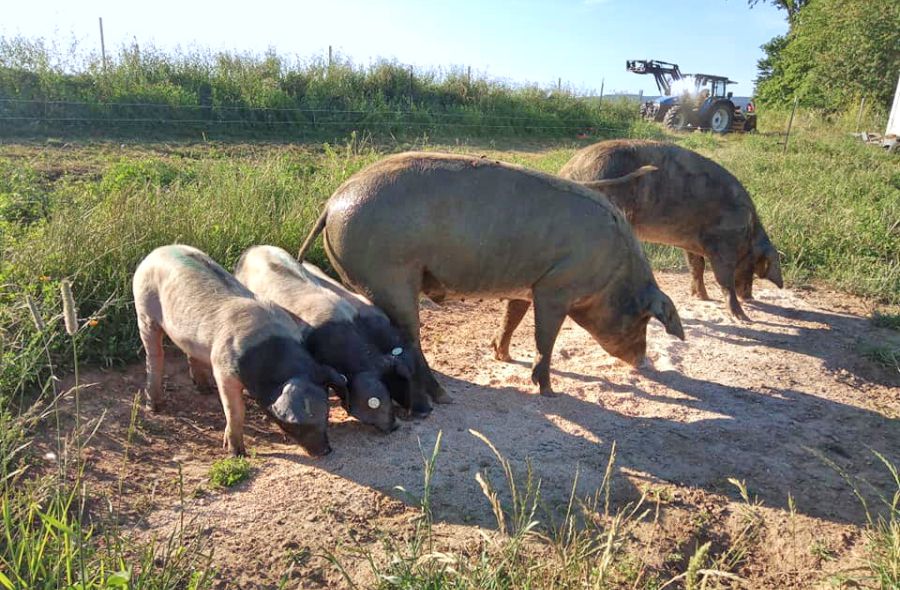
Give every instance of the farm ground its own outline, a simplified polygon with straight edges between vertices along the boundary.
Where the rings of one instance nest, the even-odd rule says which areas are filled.
[[[859,482],[873,509],[876,490],[891,493],[890,475],[871,450],[900,463],[900,376],[861,357],[861,345],[897,338],[897,332],[871,325],[867,301],[823,288],[792,290],[757,284],[757,301],[746,306],[753,323],[736,323],[727,316],[720,301],[691,300],[687,274],[657,273],[661,285],[677,304],[686,332],[686,343],[673,339],[654,321],[647,336],[652,367],[635,371],[614,360],[570,322],[563,327],[553,356],[553,381],[560,398],[541,398],[530,383],[531,313],[514,336],[512,364],[494,361],[489,343],[502,315],[499,301],[467,301],[422,308],[425,353],[456,403],[437,407],[429,419],[405,423],[388,437],[348,419],[337,406],[332,413],[332,455],[313,461],[292,445],[254,408],[248,415],[248,435],[254,469],[252,479],[229,490],[210,489],[206,478],[211,463],[224,455],[220,447],[224,418],[216,398],[199,396],[191,384],[183,358],[175,349],[168,350],[168,408],[158,416],[139,410],[133,434],[129,434],[133,401],[143,380],[143,366],[83,374],[82,413],[102,420],[87,449],[87,484],[95,493],[113,498],[129,529],[141,538],[165,535],[181,522],[192,523],[213,545],[217,588],[276,588],[280,580],[299,588],[341,587],[348,582],[321,554],[336,551],[353,579],[365,586],[372,582],[369,564],[346,550],[358,546],[379,553],[383,537],[408,538],[418,512],[394,486],[421,494],[424,467],[420,447],[430,452],[439,431],[444,434],[432,487],[437,550],[473,554],[486,541],[478,532],[497,527],[475,475],[482,471],[500,488],[503,476],[491,451],[468,430],[481,431],[522,474],[529,459],[540,478],[546,520],[568,498],[577,473],[578,495],[591,495],[600,484],[614,441],[617,451],[611,502],[614,511],[646,494],[650,513],[631,529],[628,542],[642,563],[669,576],[681,572],[698,545],[712,540],[714,552],[735,544],[752,519],[754,533],[736,570],[752,588],[805,588],[825,586],[829,577],[860,565],[864,550],[862,505],[835,466]],[[728,478],[743,480],[759,505],[748,506]],[[100,520],[109,508],[98,500],[91,511]],[[42,444],[53,447],[49,432]]]

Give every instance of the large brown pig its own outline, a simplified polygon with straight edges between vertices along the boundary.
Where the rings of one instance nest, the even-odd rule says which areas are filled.
[[[342,401],[346,410],[362,422],[373,425],[386,432],[396,429],[390,386],[400,382],[406,385],[394,393],[399,400],[406,401],[412,375],[398,357],[403,348],[394,355],[390,351],[382,352],[369,337],[364,323],[360,321],[358,308],[351,300],[360,303],[354,298],[344,298],[332,289],[330,283],[323,285],[319,277],[321,272],[309,263],[301,264],[282,249],[272,246],[256,246],[247,250],[241,257],[235,269],[235,277],[258,297],[276,303],[308,323],[311,329],[307,339],[309,349],[316,360],[336,369],[348,378],[349,396]]]
[[[552,395],[549,368],[553,344],[567,315],[588,331],[609,353],[634,364],[646,355],[646,325],[652,316],[660,320],[671,334],[684,338],[676,308],[657,285],[644,254],[623,215],[602,196],[579,184],[512,165],[468,156],[432,153],[404,153],[385,158],[351,177],[335,192],[300,251],[300,259],[323,228],[326,253],[343,280],[379,306],[406,335],[416,356],[418,381],[435,401],[446,400],[446,394],[429,370],[419,342],[418,293],[441,298],[462,295],[524,299],[534,301],[536,349],[532,378],[544,395]]]
[[[192,377],[202,387],[217,386],[227,419],[223,446],[235,455],[244,455],[243,433],[244,405],[241,391],[246,390],[284,430],[314,456],[330,453],[326,430],[328,415],[327,387],[346,392],[342,378],[337,372],[314,361],[305,348],[307,326],[274,303],[260,301],[231,275],[204,253],[190,246],[171,245],[157,248],[140,263],[134,275],[133,288],[139,330],[146,353],[148,402],[152,410],[158,410],[163,400],[162,382],[164,357],[163,340],[164,333],[187,355]]]
[[[692,293],[703,299],[708,298],[703,280],[704,258],[709,258],[716,280],[726,292],[731,313],[742,320],[747,319],[737,298],[752,299],[753,274],[768,279],[781,289],[783,285],[779,256],[761,223],[750,196],[738,180],[720,165],[690,150],[666,143],[632,140],[612,140],[591,145],[577,152],[560,172],[560,176],[582,182],[620,177],[650,164],[659,170],[630,183],[604,187],[605,195],[621,209],[641,240],[684,248],[692,274]]]

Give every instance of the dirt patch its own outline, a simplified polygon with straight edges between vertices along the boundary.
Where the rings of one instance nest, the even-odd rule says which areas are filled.
[[[577,469],[581,494],[592,494],[601,480],[613,441],[617,444],[617,472],[612,501],[621,505],[651,487],[662,508],[658,526],[648,525],[637,535],[656,538],[651,562],[676,568],[706,539],[725,546],[742,526],[743,503],[728,478],[745,480],[751,495],[763,503],[759,538],[742,572],[759,588],[803,587],[823,573],[854,565],[861,547],[860,527],[866,517],[848,485],[822,458],[883,491],[890,491],[888,473],[871,453],[871,448],[900,463],[900,378],[860,357],[859,344],[888,337],[890,331],[870,325],[866,302],[825,290],[802,292],[758,286],[757,301],[745,306],[752,323],[736,323],[727,316],[721,301],[702,302],[691,299],[686,274],[657,274],[663,288],[678,305],[688,341],[677,341],[653,321],[648,338],[652,369],[633,370],[610,357],[573,323],[564,324],[554,352],[552,377],[559,399],[542,398],[529,381],[533,326],[530,313],[512,341],[513,364],[494,361],[489,341],[501,318],[501,302],[460,302],[423,310],[423,343],[434,370],[457,403],[437,407],[430,419],[405,423],[387,437],[350,419],[336,406],[332,414],[332,455],[315,461],[287,441],[257,410],[249,413],[248,447],[255,454],[253,479],[230,491],[209,490],[205,478],[210,464],[220,456],[224,417],[216,397],[199,395],[191,384],[183,357],[172,349],[168,357],[168,408],[157,416],[140,410],[130,436],[131,402],[143,381],[143,367],[88,374],[83,381],[96,383],[81,396],[88,415],[107,413],[87,452],[91,485],[117,499],[120,484],[125,493],[112,503],[138,535],[165,534],[183,518],[199,524],[213,544],[221,587],[272,587],[283,575],[303,587],[337,587],[343,580],[317,554],[344,544],[378,547],[381,535],[408,535],[416,511],[405,504],[395,485],[419,493],[422,482],[421,444],[428,451],[442,430],[443,446],[434,480],[434,507],[438,534],[449,547],[477,542],[477,527],[493,527],[491,512],[473,476],[481,470],[499,482],[500,472],[489,450],[467,430],[484,433],[520,470],[529,457],[542,479],[542,492],[549,507],[566,501]],[[788,495],[796,501],[796,517],[788,513]]]

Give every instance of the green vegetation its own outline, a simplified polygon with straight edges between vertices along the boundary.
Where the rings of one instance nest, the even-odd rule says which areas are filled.
[[[55,394],[56,383],[51,379],[46,379],[43,399],[17,412],[11,399],[0,395],[0,587],[6,590],[76,588],[83,590],[107,590],[121,588],[140,590],[198,590],[209,587],[212,578],[211,553],[204,536],[198,534],[193,525],[180,522],[167,537],[140,542],[120,529],[117,507],[122,505],[122,498],[100,498],[83,475],[82,451],[102,417],[79,420],[78,399],[80,386],[77,381],[71,390]],[[39,460],[33,447],[35,430],[54,420],[56,424],[54,445]],[[69,401],[75,397],[75,428],[70,432],[61,428],[59,403]],[[123,471],[127,463],[136,417],[135,404],[123,461]],[[122,494],[121,480],[118,495]]]
[[[363,128],[383,138],[438,133],[465,137],[540,136],[567,136],[601,130],[623,133],[631,126],[630,103],[579,99],[568,89],[543,89],[536,86],[516,87],[459,69],[423,72],[395,62],[381,61],[365,68],[337,56],[331,64],[319,57],[300,62],[270,53],[263,55],[201,52],[168,55],[148,46],[123,48],[104,68],[98,56],[79,52],[77,47],[64,50],[41,39],[0,38],[0,114],[5,134],[24,136],[97,135],[134,136],[228,137],[335,138]]]
[[[900,5],[892,0],[812,0],[808,2],[774,2],[787,10],[790,16],[790,32],[785,36],[776,37],[762,47],[767,54],[758,64],[759,72],[757,96],[766,105],[789,104],[797,98],[802,106],[833,111],[846,107],[865,96],[883,112],[889,108],[897,83],[897,73],[900,69]]]
[[[873,324],[878,327],[888,328],[895,330],[900,330],[900,313],[884,313],[886,312],[876,310],[872,315],[871,319]]]
[[[886,368],[895,370],[900,374],[900,339],[893,339],[895,340],[876,344],[869,342],[860,345],[860,351],[863,356],[876,363]]]
[[[230,457],[217,460],[211,466],[209,472],[209,481],[212,486],[222,488],[230,488],[248,479],[253,471],[249,460],[244,457]]]
[[[542,502],[540,478],[529,462],[523,471],[516,471],[500,450],[478,431],[468,431],[491,450],[504,476],[498,486],[483,470],[475,476],[496,522],[496,531],[482,533],[483,540],[475,550],[447,551],[433,529],[431,477],[440,451],[440,433],[430,454],[423,453],[423,496],[411,500],[422,510],[412,535],[407,540],[383,539],[384,556],[363,547],[349,547],[325,554],[351,588],[363,587],[349,572],[343,561],[348,557],[363,558],[379,590],[393,590],[417,588],[452,589],[491,588],[499,590],[526,588],[639,588],[649,590],[676,587],[692,590],[745,587],[741,568],[753,566],[752,555],[765,540],[761,504],[749,494],[745,482],[729,479],[741,498],[735,514],[741,523],[725,542],[699,541],[690,555],[672,555],[661,568],[646,561],[660,539],[633,534],[639,522],[653,522],[653,531],[658,531],[661,500],[647,487],[638,499],[615,509],[609,501],[617,448],[612,445],[603,479],[597,491],[588,497],[576,496],[577,473],[567,505],[551,510]],[[869,523],[864,532],[868,551],[863,567],[829,577],[828,584],[889,590],[900,584],[900,482],[896,465],[875,452],[892,477],[896,490],[882,497],[881,511],[876,514],[862,499]],[[861,500],[860,484],[832,461],[819,457],[842,475]],[[785,585],[800,587],[814,581],[798,570],[796,580],[781,579]],[[825,560],[833,554],[817,541],[809,550]]]

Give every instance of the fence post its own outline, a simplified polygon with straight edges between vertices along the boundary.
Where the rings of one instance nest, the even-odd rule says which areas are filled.
[[[603,96],[604,96],[605,79],[604,77],[601,81],[601,87],[599,101],[599,105],[602,105]]]
[[[866,100],[866,96],[862,96],[860,104],[856,124],[856,133],[860,133],[861,120],[863,113]]]
[[[467,85],[470,86],[471,86],[471,66],[468,66],[467,69]]]
[[[332,47],[330,44],[328,47],[328,63],[327,61],[328,69],[330,70],[333,62]]]
[[[557,87],[558,93],[561,92],[561,77],[558,78],[558,83]]]
[[[413,92],[414,80],[413,67],[411,64],[409,67],[409,100],[410,110],[413,106]]]
[[[102,64],[104,72],[106,74],[107,66],[107,61],[105,49],[105,43],[103,25],[102,17],[99,17],[99,25],[101,45]]]
[[[798,103],[800,97],[796,97],[794,103],[789,120],[785,136],[783,151],[783,154],[786,154],[791,129],[793,120]]]

